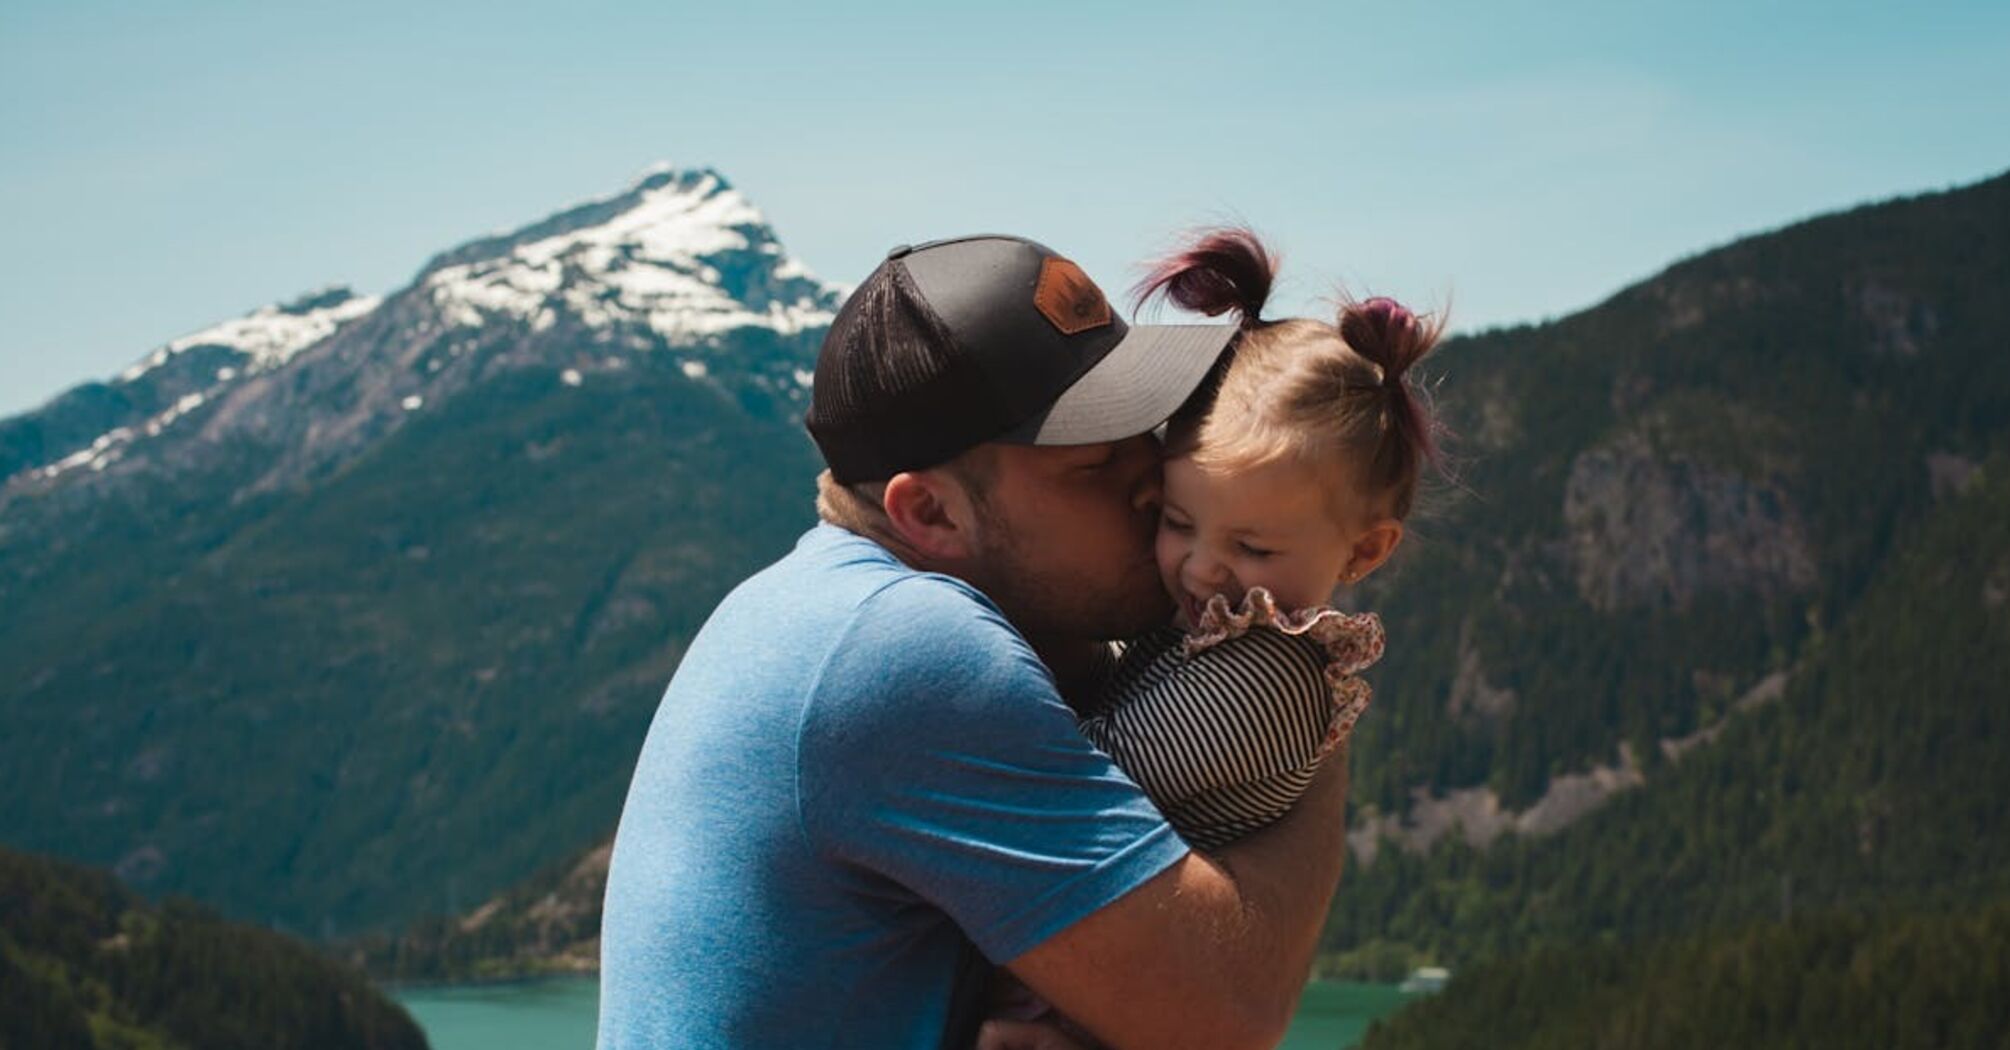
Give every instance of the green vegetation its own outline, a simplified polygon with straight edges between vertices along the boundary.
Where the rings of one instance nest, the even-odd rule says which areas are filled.
[[[1831,1050],[1924,1050],[2010,1047],[2010,901],[1971,911],[1873,919],[1844,914],[1807,917],[1712,935],[1676,938],[1641,947],[1596,942],[1567,948],[1552,948],[1459,973],[1443,992],[1371,1027],[1362,1050],[1485,1048],[1489,1050],[1648,1050],[1701,1047]]]
[[[463,916],[431,916],[409,923],[396,934],[373,933],[343,946],[355,963],[381,980],[401,982],[459,982],[507,979],[567,972],[586,972],[598,970],[600,920],[611,846],[603,845],[564,865],[543,871]]]
[[[1372,972],[1377,960],[1429,959],[1459,963],[1515,956],[1539,944],[1578,944],[1595,937],[1626,941],[1708,927],[1734,927],[1777,915],[1784,909],[1938,909],[2010,897],[2009,712],[2001,702],[2010,671],[2010,460],[2008,449],[1983,465],[1964,494],[1945,503],[1882,569],[1859,603],[1832,632],[1809,642],[1783,699],[1733,719],[1721,738],[1653,774],[1649,783],[1552,838],[1510,838],[1483,852],[1449,844],[1421,857],[1390,848],[1347,875],[1328,926],[1328,969],[1343,973]]]
[[[331,962],[302,945],[267,931],[231,924],[184,900],[151,907],[102,873],[0,849],[0,1047],[17,1050],[425,1050],[426,1039],[404,1010],[378,993],[360,973]]]
[[[1489,785],[1510,808],[1528,805],[1556,775],[1611,761],[1622,741],[1642,760],[1648,782],[1553,837],[1505,837],[1478,851],[1449,836],[1424,856],[1390,847],[1350,872],[1329,921],[1323,967],[1332,974],[1381,977],[1410,964],[1515,958],[1532,949],[1740,927],[1797,908],[1910,910],[1955,907],[2010,895],[2009,717],[1998,702],[2010,669],[2010,429],[2010,300],[1988,289],[2010,286],[2010,177],[1981,186],[1834,215],[1693,259],[1587,313],[1553,325],[1489,334],[1446,349],[1448,404],[1467,443],[1469,493],[1421,524],[1412,562],[1366,602],[1389,620],[1392,646],[1355,749],[1356,798],[1395,811],[1413,786]],[[1568,521],[1573,483],[1601,496],[1621,524]],[[1788,675],[1780,700],[1733,714],[1736,697],[1771,673]],[[1670,762],[1660,743],[1723,721],[1719,737]],[[1457,678],[1471,668],[1493,694],[1493,709],[1461,708]],[[1812,576],[1784,571],[1796,549],[1812,560]],[[1587,594],[1586,576],[1625,585]]]
[[[811,519],[815,454],[797,423],[751,413],[717,389],[647,360],[626,372],[567,387],[552,370],[506,372],[413,420],[363,459],[306,492],[267,495],[219,509],[196,480],[146,495],[143,508],[102,507],[88,535],[63,544],[0,546],[0,608],[35,612],[7,616],[0,637],[1,678],[0,841],[105,865],[146,893],[187,892],[239,916],[325,938],[424,913],[459,913],[547,864],[588,847],[611,831],[645,727],[683,647],[727,588],[786,549]]]
[[[1453,341],[1434,358],[1463,486],[1430,499],[1393,571],[1372,579],[1359,599],[1388,623],[1390,652],[1374,673],[1377,703],[1358,734],[1355,798],[1389,812],[1402,808],[1414,787],[1492,786],[1515,809],[1538,798],[1554,776],[1613,761],[1622,740],[1651,761],[1654,741],[1708,725],[1743,689],[1780,670],[1860,605],[1869,579],[1935,509],[1935,464],[1979,463],[2010,426],[2010,175],[1959,190],[1859,208],[1739,242],[1680,263],[1583,314]],[[1513,699],[1503,711],[1447,710],[1464,666]]]

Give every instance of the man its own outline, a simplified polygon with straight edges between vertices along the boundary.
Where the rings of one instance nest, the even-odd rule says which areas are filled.
[[[807,423],[830,469],[820,481],[821,526],[722,601],[683,659],[647,737],[617,834],[603,920],[600,1048],[969,1047],[977,1029],[987,963],[999,963],[1085,1029],[1115,1047],[1268,1047],[1278,1042],[1295,1006],[1343,855],[1344,762],[1331,762],[1291,816],[1209,858],[1191,852],[1126,776],[1079,736],[1065,696],[1092,689],[1109,662],[1103,643],[1162,623],[1171,611],[1151,563],[1160,474],[1153,430],[1198,387],[1234,330],[1218,326],[1126,326],[1078,266],[1016,237],[973,237],[897,249],[848,299],[823,343]],[[1000,1047],[1043,1032],[995,1025],[985,1038]]]

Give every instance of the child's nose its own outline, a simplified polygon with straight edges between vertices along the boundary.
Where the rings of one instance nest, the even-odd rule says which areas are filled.
[[[1196,553],[1190,562],[1193,577],[1199,582],[1209,585],[1219,585],[1227,582],[1230,577],[1229,568],[1225,562],[1204,553]]]

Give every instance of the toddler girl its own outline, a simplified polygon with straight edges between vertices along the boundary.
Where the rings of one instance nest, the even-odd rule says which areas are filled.
[[[1280,818],[1307,790],[1322,758],[1345,743],[1371,696],[1359,673],[1383,654],[1383,627],[1373,614],[1349,615],[1328,605],[1334,590],[1360,581],[1385,562],[1400,544],[1423,464],[1438,460],[1430,412],[1404,376],[1434,346],[1442,329],[1386,297],[1345,305],[1334,324],[1308,319],[1268,321],[1260,317],[1275,277],[1275,259],[1250,230],[1214,230],[1157,266],[1138,289],[1140,305],[1158,295],[1210,316],[1234,312],[1243,328],[1215,372],[1166,428],[1163,507],[1155,551],[1162,580],[1177,608],[1175,622],[1125,644],[1105,687],[1082,708],[1081,730],[1136,781],[1190,845],[1211,852]],[[1001,969],[991,988],[990,1014],[1000,1020],[1044,1020],[1087,1046],[1096,1043]]]
[[[1083,710],[1082,730],[1144,788],[1190,845],[1212,851],[1279,818],[1305,792],[1322,757],[1345,743],[1371,692],[1357,674],[1381,656],[1384,635],[1377,616],[1344,614],[1328,604],[1335,589],[1356,583],[1383,564],[1400,544],[1424,462],[1438,462],[1430,412],[1404,376],[1435,344],[1442,329],[1385,297],[1344,305],[1334,325],[1312,319],[1266,320],[1260,316],[1276,274],[1274,257],[1249,230],[1211,231],[1156,267],[1138,289],[1140,304],[1158,296],[1211,316],[1234,312],[1243,327],[1215,374],[1167,426],[1164,501],[1156,551],[1162,581],[1178,607],[1176,622],[1129,643],[1104,691]]]

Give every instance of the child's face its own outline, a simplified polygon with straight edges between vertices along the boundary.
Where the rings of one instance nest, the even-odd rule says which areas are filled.
[[[1332,482],[1307,465],[1286,461],[1229,473],[1205,473],[1187,457],[1176,457],[1165,463],[1163,511],[1155,547],[1162,581],[1178,606],[1181,626],[1192,627],[1211,595],[1223,594],[1235,606],[1250,588],[1262,587],[1270,591],[1281,608],[1294,609],[1326,603],[1352,560],[1353,539],[1335,516],[1329,493]]]

